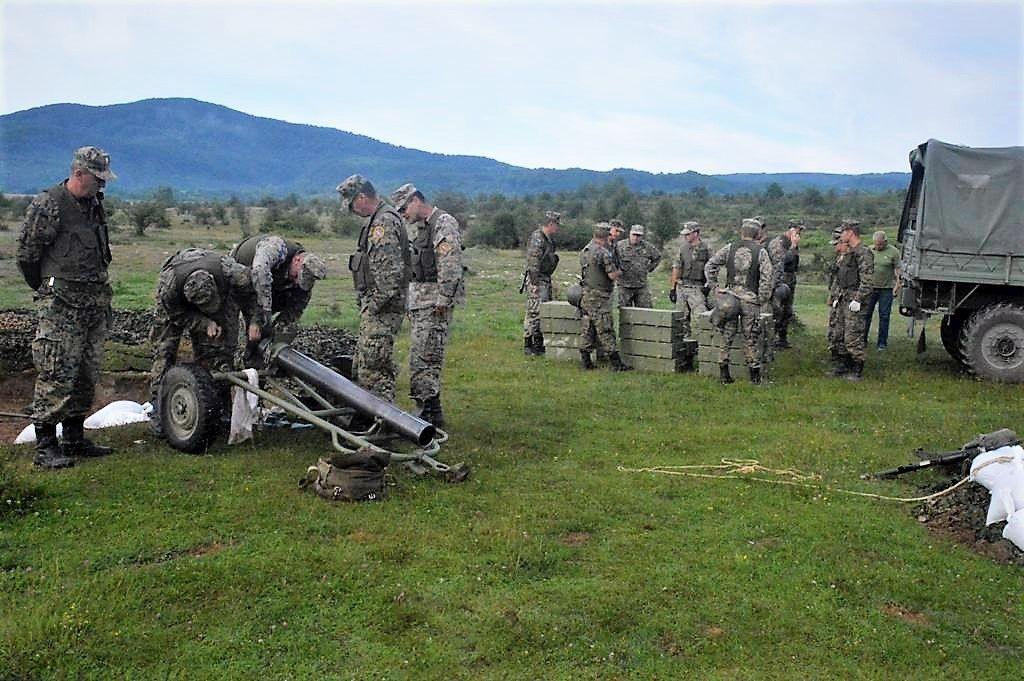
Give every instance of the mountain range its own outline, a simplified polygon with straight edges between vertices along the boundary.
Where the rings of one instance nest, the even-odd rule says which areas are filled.
[[[393,145],[351,132],[254,116],[216,104],[186,98],[166,98],[103,106],[89,106],[71,103],[47,105],[0,116],[0,190],[9,193],[33,193],[66,176],[72,149],[91,143],[110,152],[118,180],[109,186],[111,193],[128,197],[142,196],[159,186],[168,186],[184,196],[208,197],[276,195],[331,195],[339,180],[358,171],[386,191],[409,180],[428,193],[449,189],[467,194],[494,193],[517,195],[574,190],[586,184],[602,185],[620,178],[632,191],[678,193],[704,186],[710,193],[723,194],[761,191],[775,181],[787,192],[812,187],[840,192],[905,189],[910,173],[833,174],[827,173],[750,173],[707,175],[691,171],[680,173],[652,173],[640,170],[529,169],[478,156],[438,154]]]

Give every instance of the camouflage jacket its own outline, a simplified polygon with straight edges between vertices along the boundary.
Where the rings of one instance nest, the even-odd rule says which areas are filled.
[[[184,332],[202,333],[211,321],[222,325],[224,321],[206,315],[196,306],[186,301],[180,290],[183,282],[179,280],[177,268],[205,257],[212,252],[199,248],[186,248],[169,257],[164,263],[159,274],[155,295],[157,317],[166,319],[168,323]],[[216,280],[226,282],[226,288],[218,291],[221,297],[221,311],[224,311],[230,299],[247,313],[253,313],[257,301],[252,289],[249,270],[229,256],[220,256],[220,272],[212,272]]]
[[[257,313],[252,320],[262,327],[269,324],[272,312],[280,312],[275,323],[282,327],[298,321],[309,302],[312,291],[305,291],[287,277],[279,278],[286,283],[274,286],[274,271],[286,263],[288,250],[284,239],[275,235],[269,235],[259,239],[251,267],[251,276],[255,293]]]
[[[436,269],[436,281],[411,281],[409,285],[408,310],[415,310],[438,306],[451,307],[464,299],[464,292],[461,233],[457,220],[449,214],[435,207],[419,229],[420,234],[413,241],[415,249],[422,241],[429,241],[433,252],[433,262]],[[413,252],[413,260],[417,260],[417,253]]]
[[[614,282],[609,275],[619,270],[608,248],[591,241],[580,251],[581,281],[585,296],[610,296],[614,286]]]
[[[628,239],[618,240],[615,246],[618,257],[618,264],[623,274],[617,282],[620,286],[638,288],[646,285],[648,274],[656,269],[662,257],[660,251],[647,241],[642,240],[634,246]]]
[[[773,287],[784,281],[784,269],[786,257],[791,245],[788,236],[781,234],[769,240],[766,247],[774,269],[773,282]]]
[[[834,297],[843,297],[846,301],[855,300],[864,304],[872,292],[873,285],[874,259],[872,251],[862,243],[857,246],[848,250],[844,255],[837,258],[836,269],[833,279],[833,286],[829,289],[835,291]]]
[[[365,226],[368,269],[373,284],[360,294],[360,308],[366,308],[375,313],[397,299],[405,307],[409,276],[409,266],[410,256],[404,221],[392,207],[380,202],[374,213],[369,217]]]
[[[734,257],[735,263],[735,271],[731,281],[726,282],[725,289],[744,302],[759,304],[767,303],[772,293],[774,270],[770,257],[763,247],[759,248],[758,262],[754,265],[750,247],[744,244],[750,242],[740,242],[737,246]],[[721,248],[710,258],[705,266],[705,276],[708,283],[716,285],[720,268],[727,263],[734,244],[729,244]],[[748,273],[751,267],[756,267],[758,271],[756,291],[748,287]]]
[[[557,266],[558,260],[553,240],[539,227],[531,235],[528,242],[526,254],[526,271],[530,283],[534,284],[550,282],[550,278]]]

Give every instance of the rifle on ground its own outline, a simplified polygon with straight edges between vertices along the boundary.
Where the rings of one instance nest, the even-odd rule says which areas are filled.
[[[914,453],[922,460],[918,462],[907,464],[874,473],[861,474],[860,479],[893,478],[903,474],[937,466],[955,465],[974,458],[982,453],[1007,446],[1021,445],[1021,441],[1015,432],[1009,429],[1001,429],[996,431],[982,435],[967,443],[960,449],[952,452],[930,453],[921,448],[916,449]]]

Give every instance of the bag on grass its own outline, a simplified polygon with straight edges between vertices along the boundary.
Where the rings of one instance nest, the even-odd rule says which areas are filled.
[[[334,455],[330,460],[321,458],[316,465],[308,467],[306,475],[299,483],[300,488],[309,489],[324,498],[334,501],[379,501],[385,497],[385,471],[391,456],[386,452],[375,451],[368,448],[363,448],[351,453]]]

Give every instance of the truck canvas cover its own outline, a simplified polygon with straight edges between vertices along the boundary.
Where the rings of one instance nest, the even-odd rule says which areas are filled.
[[[912,179],[900,224],[901,239],[911,220],[917,218],[916,247],[922,251],[989,256],[1019,255],[1024,253],[1024,147],[992,148],[974,148],[952,145],[932,139],[912,150],[910,156]]]

